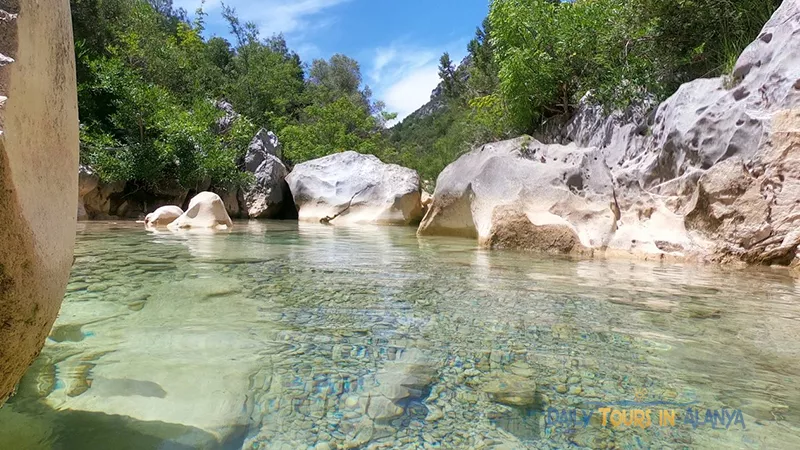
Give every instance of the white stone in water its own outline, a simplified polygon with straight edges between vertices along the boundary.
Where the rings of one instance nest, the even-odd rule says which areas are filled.
[[[162,206],[146,216],[144,222],[146,227],[150,228],[165,227],[179,218],[184,212],[180,207],[172,205],[167,206]]]
[[[389,399],[381,395],[369,395],[367,399],[367,415],[372,419],[376,421],[387,421],[402,416],[405,410],[402,407],[397,405]]]
[[[177,219],[167,226],[171,229],[180,229],[195,228],[206,229],[231,228],[233,224],[221,199],[217,194],[210,192],[201,192],[192,198],[186,211]]]

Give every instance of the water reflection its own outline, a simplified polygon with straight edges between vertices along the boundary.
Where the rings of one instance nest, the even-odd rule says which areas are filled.
[[[21,383],[17,396],[0,413],[0,448],[158,448],[581,448],[693,447],[698,448],[799,448],[800,308],[797,303],[798,283],[782,272],[771,270],[742,272],[690,266],[536,257],[509,252],[485,252],[463,239],[417,238],[412,229],[392,227],[339,227],[291,222],[243,222],[226,234],[149,233],[129,224],[81,224],[77,260],[61,315],[42,354]],[[637,401],[698,405],[704,409],[731,408],[742,411],[746,429],[678,424],[674,427],[603,427],[597,414],[585,426],[563,427],[545,418],[548,410],[595,410],[598,404]]]

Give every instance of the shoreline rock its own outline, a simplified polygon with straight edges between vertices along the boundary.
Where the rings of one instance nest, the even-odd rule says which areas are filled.
[[[291,195],[285,179],[289,172],[281,160],[281,146],[274,133],[261,129],[253,139],[248,149],[245,159],[245,170],[254,175],[255,180],[251,185],[243,190],[243,198],[247,216],[252,219],[263,218],[273,218],[279,216],[287,203],[291,203]]]
[[[419,235],[451,235],[477,238],[482,247],[516,249],[553,253],[591,254],[611,248],[637,253],[651,254],[685,252],[697,247],[692,238],[673,213],[658,208],[649,201],[620,210],[612,173],[604,162],[602,152],[596,148],[582,148],[574,145],[544,144],[526,136],[520,138],[486,145],[463,156],[444,170],[438,180],[433,202],[418,231]],[[667,252],[658,246],[670,248]]]
[[[180,207],[172,205],[160,207],[146,216],[144,221],[147,228],[156,228],[160,226],[167,226],[184,214],[184,212]]]

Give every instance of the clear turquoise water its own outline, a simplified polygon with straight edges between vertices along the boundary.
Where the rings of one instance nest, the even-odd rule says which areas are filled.
[[[782,271],[730,269],[620,261],[578,260],[479,250],[471,239],[417,238],[413,229],[396,227],[345,228],[287,222],[240,223],[227,234],[149,234],[134,224],[80,224],[74,271],[61,314],[44,350],[0,415],[0,449],[119,449],[494,448],[800,448],[800,284]],[[676,426],[603,426],[598,409],[610,404],[628,410],[646,407],[627,402],[649,403],[648,409],[678,409]],[[739,412],[746,427],[685,423],[687,404],[701,412],[723,408]],[[548,411],[596,411],[586,425],[569,426]]]

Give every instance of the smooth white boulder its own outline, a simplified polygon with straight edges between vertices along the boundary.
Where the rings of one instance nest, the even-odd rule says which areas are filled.
[[[145,227],[161,227],[169,225],[180,217],[184,212],[180,207],[172,205],[168,205],[159,208],[145,217]]]
[[[0,378],[0,405],[10,395],[16,383],[40,351],[59,310],[72,264],[77,212],[78,176],[78,113],[73,43],[69,2],[65,0],[48,1],[20,0],[13,2],[2,2],[0,16],[3,31],[0,46],[3,62],[0,68]]]
[[[298,210],[299,219],[305,221],[316,221],[336,217],[329,222],[334,224],[351,223],[407,224],[419,221],[422,215],[420,180],[416,171],[396,165],[383,163],[375,156],[346,151],[296,165],[286,179]]]
[[[225,206],[221,198],[217,194],[210,192],[201,192],[192,198],[186,211],[174,221],[167,226],[171,229],[176,229],[199,228],[204,229],[223,228],[221,229],[231,228],[233,224],[228,214]]]

